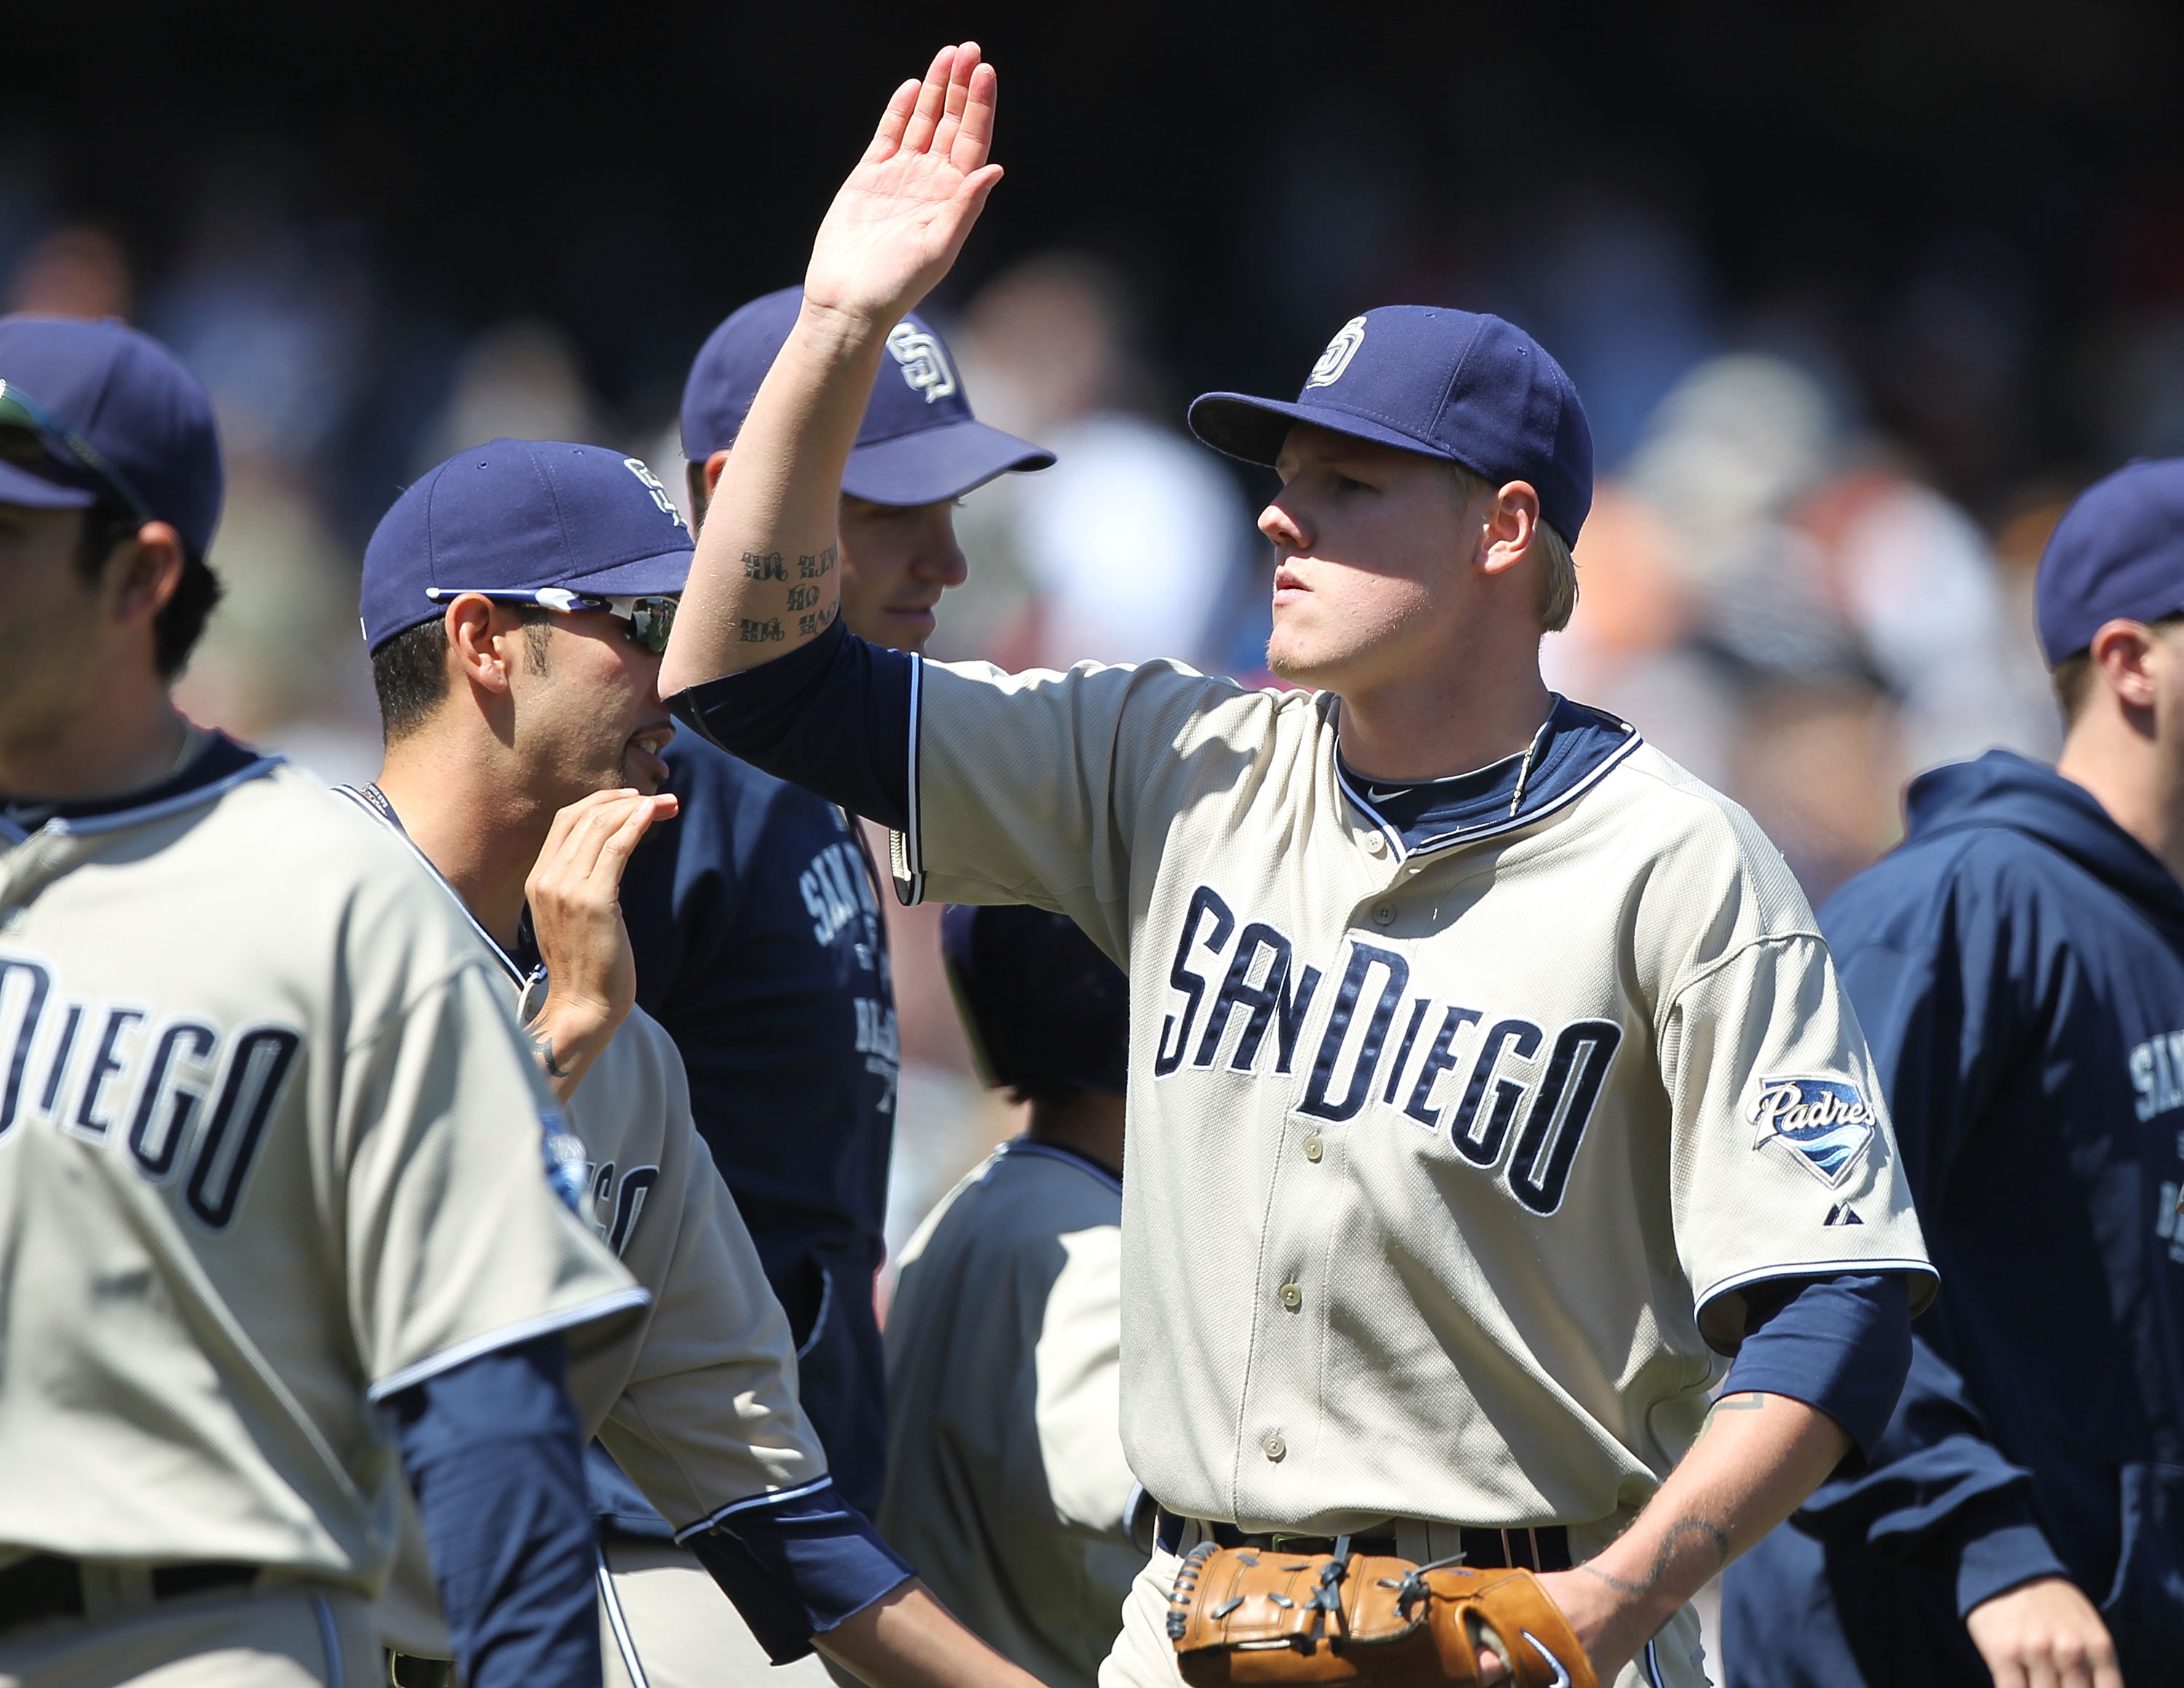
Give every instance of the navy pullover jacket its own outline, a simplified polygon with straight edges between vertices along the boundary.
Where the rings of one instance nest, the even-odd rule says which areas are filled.
[[[691,733],[678,735],[665,752],[680,817],[653,829],[634,853],[622,880],[621,904],[636,958],[638,1003],[671,1033],[687,1069],[694,1119],[736,1202],[798,1344],[800,1397],[822,1440],[836,1489],[859,1512],[877,1511],[885,1481],[884,1361],[872,1300],[873,1275],[881,1263],[899,1062],[898,1037],[878,884],[861,837],[835,805],[764,773]],[[588,1455],[594,1507],[610,1527],[624,1534],[665,1539],[667,1527],[596,1447]]]
[[[1912,1376],[1866,1471],[1824,1485],[1802,1512],[1729,1573],[1724,1646],[1736,1685],[1987,1684],[1961,1618],[1981,1601],[2038,1576],[2067,1574],[2103,1610],[2128,1683],[2176,1680],[2184,1668],[2184,1249],[2176,1210],[2184,1171],[2184,887],[2082,789],[2042,766],[2001,751],[1923,775],[1908,791],[1907,842],[1830,901],[1820,919],[1876,1060],[1942,1293],[1917,1324]]]

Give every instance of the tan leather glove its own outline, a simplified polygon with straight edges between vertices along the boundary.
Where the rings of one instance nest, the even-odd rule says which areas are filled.
[[[1595,1674],[1573,1631],[1530,1572],[1520,1569],[1472,1571],[1453,1567],[1420,1568],[1396,1557],[1311,1555],[1205,1545],[1192,1550],[1178,1572],[1167,1624],[1183,1678],[1195,1688],[1227,1685],[1372,1682],[1384,1688],[1429,1688],[1480,1683],[1477,1650],[1490,1646],[1508,1663],[1516,1688],[1598,1688]]]

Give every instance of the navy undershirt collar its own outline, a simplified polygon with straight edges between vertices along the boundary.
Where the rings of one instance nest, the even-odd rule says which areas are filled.
[[[1631,725],[1604,712],[1556,696],[1548,716],[1527,750],[1476,770],[1439,780],[1401,784],[1364,779],[1337,757],[1340,783],[1353,803],[1399,841],[1407,855],[1441,848],[1529,823],[1579,794],[1641,741]]]
[[[74,821],[108,816],[153,805],[228,778],[264,760],[261,753],[243,746],[215,729],[204,746],[176,774],[153,785],[115,796],[73,801],[14,797],[0,791],[0,818],[27,836],[52,820]]]

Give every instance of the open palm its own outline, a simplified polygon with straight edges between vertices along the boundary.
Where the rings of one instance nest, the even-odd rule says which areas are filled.
[[[922,81],[905,81],[890,101],[871,144],[836,196],[819,230],[805,281],[806,298],[816,305],[890,323],[915,305],[949,269],[1002,169],[989,163],[997,79],[974,42],[937,53]]]

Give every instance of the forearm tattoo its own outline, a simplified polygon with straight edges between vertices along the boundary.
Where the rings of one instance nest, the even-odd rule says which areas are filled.
[[[778,551],[766,554],[743,553],[744,579],[754,580],[786,580],[787,575],[782,554]]]
[[[830,573],[835,568],[838,560],[838,546],[830,545],[816,555],[801,555],[799,559],[800,579],[807,580],[818,579]]]
[[[539,1033],[533,1040],[549,1076],[556,1079],[566,1079],[571,1076],[571,1070],[561,1066],[558,1062],[551,1035]]]
[[[1685,1540],[1696,1536],[1711,1541],[1716,1557],[1716,1571],[1727,1565],[1731,1556],[1731,1542],[1727,1530],[1710,1519],[1688,1516],[1670,1524],[1662,1537],[1652,1563],[1641,1579],[1633,1583],[1588,1562],[1578,1568],[1620,1592],[1635,1596],[1651,1592],[1676,1558]]]

